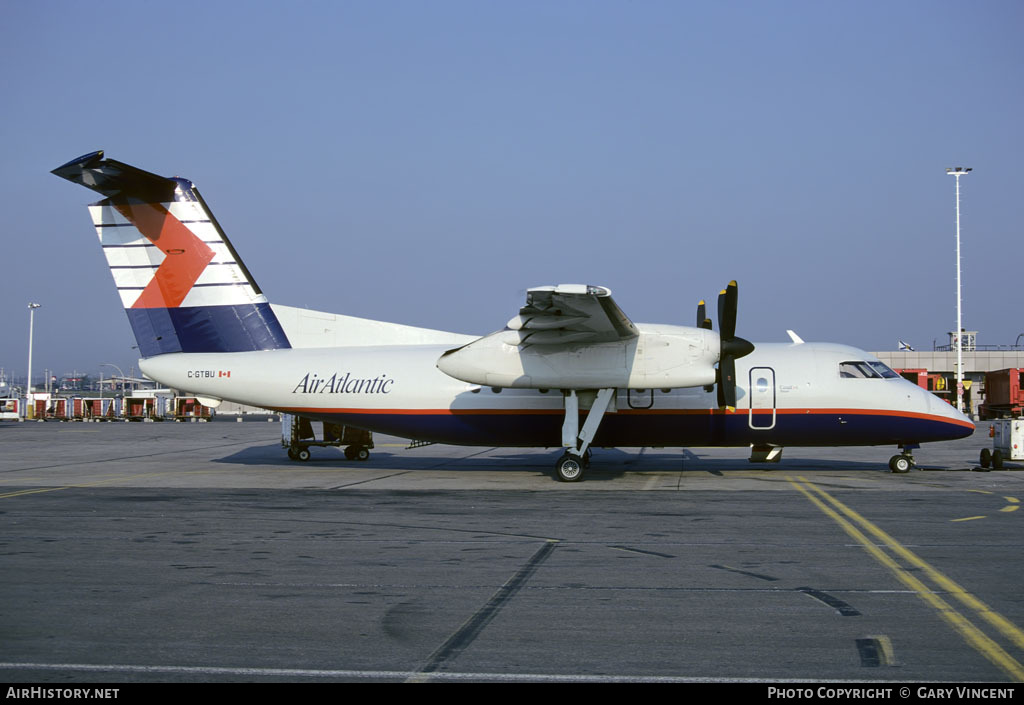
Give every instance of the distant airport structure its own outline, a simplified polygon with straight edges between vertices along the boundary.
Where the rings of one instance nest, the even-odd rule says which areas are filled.
[[[977,343],[978,331],[963,330],[960,335],[963,375],[965,413],[975,418],[984,418],[986,414],[983,406],[1004,403],[1004,397],[1011,399],[1024,397],[1024,345],[1019,345],[1021,335],[1014,344],[998,345]],[[874,353],[878,358],[905,377],[934,393],[955,406],[957,394],[957,333],[949,332],[949,344],[933,345],[931,350],[919,350],[901,341],[896,351],[879,351]],[[1015,385],[1015,389],[1004,390],[1003,376]],[[990,390],[987,381],[995,380],[996,388]],[[999,394],[1000,399],[986,399]],[[1001,370],[1006,374],[998,375]]]

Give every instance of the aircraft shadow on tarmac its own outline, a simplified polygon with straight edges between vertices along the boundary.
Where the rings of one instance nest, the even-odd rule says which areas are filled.
[[[471,449],[453,446],[451,455],[437,452],[446,446],[432,446],[429,454],[417,454],[417,449],[395,452],[387,448],[376,448],[368,461],[347,460],[338,448],[312,448],[309,461],[291,461],[277,443],[248,448],[212,461],[234,465],[272,467],[286,471],[307,468],[330,468],[360,470],[385,469],[407,471],[443,470],[449,472],[531,471],[554,478],[554,463],[558,456],[558,448],[543,452],[512,449]],[[586,475],[586,482],[613,480],[630,473],[653,472],[672,472],[685,474],[704,473],[722,476],[731,473],[758,471],[801,472],[807,473],[829,471],[890,472],[884,463],[872,458],[857,460],[801,458],[784,458],[778,463],[750,463],[741,449],[716,449],[714,453],[733,452],[738,457],[712,457],[700,451],[672,449],[643,450],[597,449]],[[924,466],[920,469],[946,470]]]

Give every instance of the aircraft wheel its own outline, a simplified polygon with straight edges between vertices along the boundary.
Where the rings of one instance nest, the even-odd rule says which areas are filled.
[[[355,459],[362,461],[367,461],[371,455],[368,448],[362,446],[358,446],[355,451],[354,454]]]
[[[297,451],[297,459],[303,461],[307,461],[311,458],[311,454],[308,448],[302,448]]]
[[[1001,450],[997,449],[992,452],[992,464],[993,468],[999,470],[1003,469],[1004,465],[1004,460],[1003,455]]]
[[[889,466],[892,472],[900,474],[909,472],[909,471],[912,466],[912,459],[905,455],[894,455],[889,462]]]
[[[990,467],[992,459],[992,455],[991,451],[987,448],[981,450],[980,455],[980,465],[984,470]]]
[[[287,452],[288,457],[292,460],[298,460],[298,450],[294,447],[288,447]]]
[[[564,453],[556,463],[556,472],[559,480],[566,482],[578,482],[583,478],[584,461],[580,458],[569,453]]]
[[[584,469],[588,469],[590,466],[592,453],[589,447],[584,453],[583,457],[582,457]]]

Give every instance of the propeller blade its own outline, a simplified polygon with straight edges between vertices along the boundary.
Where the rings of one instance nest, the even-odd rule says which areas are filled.
[[[718,305],[719,325],[722,339],[727,340],[733,338],[735,334],[737,316],[738,296],[738,286],[734,279],[726,288],[719,293]]]
[[[722,408],[727,407],[732,408],[736,408],[736,395],[735,362],[733,358],[728,356],[723,356],[719,363],[718,399],[719,407]]]
[[[699,328],[703,328],[709,330],[713,329],[711,319],[708,318],[706,312],[706,305],[704,300],[701,300],[698,305],[696,321]]]

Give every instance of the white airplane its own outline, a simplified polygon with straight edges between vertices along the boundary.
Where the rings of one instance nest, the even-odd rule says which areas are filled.
[[[185,179],[162,177],[107,158],[100,150],[69,162],[52,172],[106,197],[88,208],[139,346],[143,373],[164,385],[196,395],[211,405],[227,400],[425,442],[508,447],[563,447],[555,472],[561,481],[579,481],[589,463],[591,447],[750,446],[752,461],[777,462],[784,446],[897,445],[903,450],[888,463],[894,472],[907,472],[919,443],[966,437],[975,429],[970,420],[939,398],[904,379],[867,352],[843,345],[806,343],[790,331],[791,343],[753,344],[736,336],[737,288],[733,281],[718,299],[720,333],[713,331],[701,301],[695,326],[634,324],[616,305],[608,288],[567,284],[528,289],[526,303],[502,330],[482,338],[269,304],[193,184]]]

